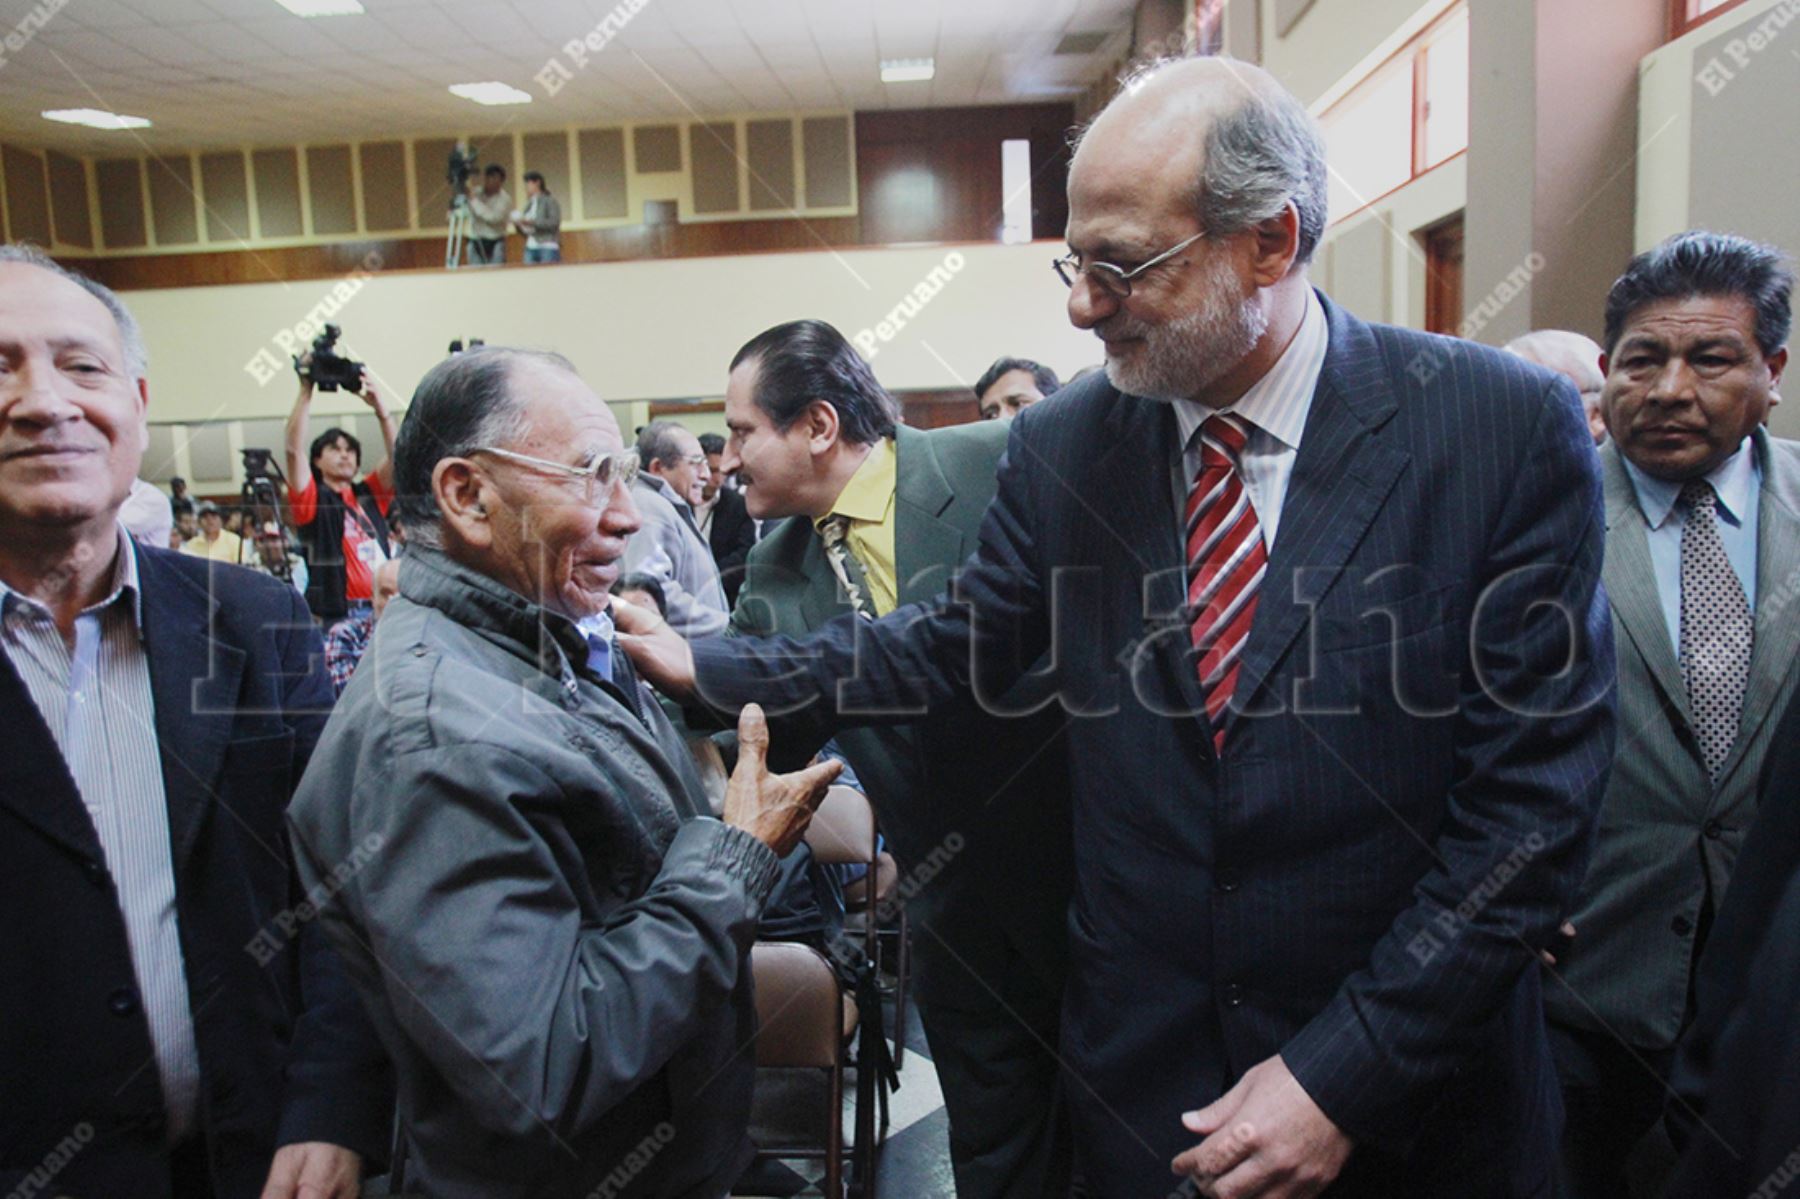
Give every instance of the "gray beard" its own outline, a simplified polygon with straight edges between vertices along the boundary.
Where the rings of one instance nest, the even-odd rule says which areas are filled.
[[[1167,324],[1156,326],[1134,322],[1115,325],[1108,332],[1145,338],[1136,359],[1126,364],[1107,356],[1106,367],[1109,382],[1123,393],[1161,401],[1191,400],[1242,362],[1267,331],[1268,317],[1253,296],[1234,301],[1237,279],[1224,259],[1209,259],[1195,268],[1205,272],[1204,305]]]

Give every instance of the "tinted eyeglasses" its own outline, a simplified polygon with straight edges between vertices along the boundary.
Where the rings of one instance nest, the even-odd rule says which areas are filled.
[[[1205,233],[1201,231],[1136,267],[1128,269],[1103,261],[1082,262],[1080,254],[1072,253],[1054,260],[1052,265],[1058,276],[1068,287],[1073,288],[1078,278],[1086,274],[1104,293],[1117,300],[1123,300],[1131,295],[1134,280],[1153,268],[1166,262],[1204,237]]]

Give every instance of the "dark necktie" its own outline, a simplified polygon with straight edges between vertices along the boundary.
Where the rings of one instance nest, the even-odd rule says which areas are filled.
[[[1202,462],[1186,501],[1185,515],[1188,604],[1200,686],[1217,749],[1222,752],[1224,712],[1234,693],[1244,648],[1257,606],[1259,588],[1268,564],[1256,513],[1242,481],[1240,458],[1248,438],[1248,425],[1233,414],[1209,416],[1199,429]]]
[[[848,600],[861,618],[873,620],[877,617],[874,601],[861,565],[846,543],[850,518],[842,514],[831,514],[820,524],[820,532],[828,561]]]
[[[1680,550],[1680,657],[1695,730],[1709,774],[1715,783],[1736,739],[1746,693],[1754,636],[1753,618],[1744,591],[1726,553],[1718,527],[1715,492],[1711,484],[1698,479],[1683,486],[1678,502],[1687,510]]]

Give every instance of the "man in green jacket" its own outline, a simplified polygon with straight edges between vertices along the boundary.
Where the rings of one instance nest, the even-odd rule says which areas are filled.
[[[951,1155],[959,1199],[1041,1199],[1067,1192],[1067,1140],[1056,1100],[1058,1019],[1062,990],[1070,856],[1062,712],[1053,706],[1027,716],[1032,697],[1020,690],[983,705],[967,704],[900,727],[846,730],[834,738],[873,801],[898,862],[913,929],[917,999],[949,1115]],[[998,423],[918,431],[897,426],[895,404],[839,331],[819,321],[798,321],[770,329],[739,350],[725,393],[729,440],[721,466],[740,475],[752,517],[785,518],[752,549],[730,629],[739,635],[804,634],[850,608],[870,618],[942,593],[974,544],[996,480],[1007,429]],[[796,759],[816,746],[787,744]]]

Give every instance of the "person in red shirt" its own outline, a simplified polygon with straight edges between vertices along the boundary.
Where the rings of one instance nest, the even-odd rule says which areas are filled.
[[[386,516],[393,498],[391,462],[398,424],[366,372],[362,376],[361,399],[368,404],[380,423],[388,457],[359,482],[356,477],[361,464],[361,445],[355,437],[338,427],[328,428],[308,445],[313,384],[309,371],[310,355],[302,355],[300,392],[286,425],[286,462],[289,514],[307,551],[309,578],[306,597],[314,617],[328,626],[350,615],[372,616],[374,570],[393,553]]]

